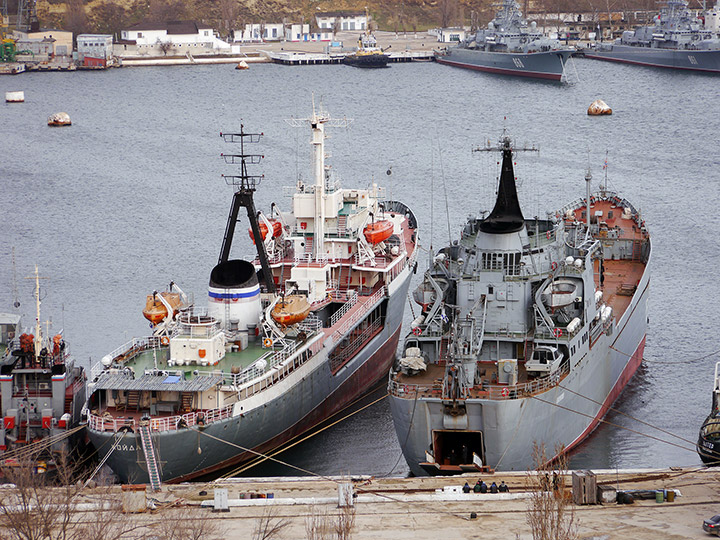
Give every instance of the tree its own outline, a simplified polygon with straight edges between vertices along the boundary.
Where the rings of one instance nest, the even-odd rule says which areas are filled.
[[[546,453],[544,445],[534,443],[532,455],[536,470],[528,473],[526,480],[528,491],[532,492],[528,504],[526,519],[531,529],[533,540],[574,540],[578,538],[578,527],[573,508],[570,502],[570,493],[565,484],[565,478],[567,474],[567,459],[563,446],[555,448],[557,458],[551,463]]]
[[[128,17],[125,9],[119,4],[108,1],[104,1],[91,9],[90,17],[96,32],[102,34],[111,34],[119,38],[121,31],[127,24]]]
[[[162,22],[182,20],[186,17],[186,4],[181,0],[150,0],[148,14],[149,19]]]
[[[438,5],[440,11],[441,27],[446,28],[451,26],[457,20],[459,9],[459,5],[458,0],[439,0]]]
[[[72,31],[74,36],[87,32],[89,28],[88,18],[85,11],[83,0],[66,0],[65,22],[64,26],[67,30]]]
[[[167,56],[167,53],[173,49],[174,49],[174,44],[170,41],[162,41],[158,38],[157,45],[161,52],[162,51],[164,56]]]

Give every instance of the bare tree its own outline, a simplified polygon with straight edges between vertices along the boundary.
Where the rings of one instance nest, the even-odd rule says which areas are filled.
[[[220,17],[221,19],[220,24],[225,36],[229,36],[236,26],[239,10],[237,0],[220,0]]]
[[[214,519],[209,519],[205,512],[199,508],[183,507],[185,508],[174,508],[164,511],[158,515],[159,519],[151,526],[152,532],[151,536],[160,540],[219,540],[226,537],[226,531],[221,521]]]
[[[102,34],[111,34],[115,36],[119,36],[122,29],[127,23],[128,17],[125,8],[119,4],[108,1],[104,1],[92,8],[90,15],[95,31]]]
[[[459,5],[458,0],[439,0],[438,5],[440,11],[441,27],[445,28],[449,27],[457,20],[459,11]]]
[[[252,540],[269,540],[278,537],[283,529],[284,529],[289,525],[289,521],[277,518],[277,509],[274,507],[267,507],[258,521],[255,529],[253,533]]]
[[[163,55],[166,56],[168,52],[174,49],[174,44],[170,41],[162,41],[158,38],[157,42],[156,43],[161,52],[163,52]]]
[[[88,31],[89,27],[88,19],[83,2],[83,0],[66,0],[65,23],[65,29],[72,31],[74,36]]]
[[[557,458],[550,464],[544,445],[533,443],[533,460],[536,466],[536,471],[528,473],[526,481],[528,489],[531,493],[526,518],[527,522],[530,526],[533,540],[574,540],[578,538],[578,525],[571,502],[570,492],[565,485],[565,478],[567,474],[567,459],[562,446],[555,449]]]
[[[350,540],[352,532],[354,528],[355,520],[355,507],[353,506],[347,505],[340,508],[334,522],[334,528],[337,540]]]

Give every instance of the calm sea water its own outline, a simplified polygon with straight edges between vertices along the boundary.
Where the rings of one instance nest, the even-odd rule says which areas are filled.
[[[257,171],[266,175],[255,202],[267,212],[272,201],[288,208],[281,188],[309,175],[309,128],[293,128],[284,120],[310,115],[312,95],[334,116],[352,118],[351,128],[330,130],[329,161],[346,185],[385,184],[389,196],[410,203],[419,219],[423,247],[440,246],[458,235],[466,216],[493,206],[496,158],[470,151],[474,145],[497,140],[504,126],[521,142],[539,145],[541,153],[517,155],[520,196],[526,216],[540,215],[584,194],[584,174],[589,165],[599,182],[607,154],[609,185],[640,207],[653,236],[653,275],[645,364],[624,392],[607,420],[571,458],[574,467],[642,467],[700,464],[692,446],[709,405],[714,363],[720,360],[715,319],[720,292],[717,282],[720,185],[717,140],[720,118],[713,109],[718,93],[717,77],[669,72],[576,59],[579,83],[569,86],[503,78],[428,63],[399,64],[385,70],[367,71],[341,66],[301,66],[253,65],[248,71],[235,71],[232,65],[142,68],[72,73],[31,73],[0,78],[0,91],[24,90],[26,103],[0,105],[0,311],[11,311],[16,287],[26,322],[34,319],[30,275],[36,263],[43,277],[43,318],[51,318],[53,332],[62,329],[77,359],[88,366],[124,342],[149,330],[141,312],[147,294],[173,280],[203,303],[210,271],[218,256],[232,193],[219,175],[234,173],[218,156],[238,149],[222,143],[218,132],[245,129],[266,134],[256,149],[267,157]],[[405,474],[386,399],[281,456],[295,466],[320,474]],[[614,109],[612,117],[587,117],[587,106],[600,97]],[[68,111],[74,126],[60,129],[45,126],[48,115]],[[252,244],[243,232],[236,239],[233,255],[249,257]],[[262,466],[248,474],[299,474],[284,466]],[[680,439],[653,430],[638,419],[676,434]]]

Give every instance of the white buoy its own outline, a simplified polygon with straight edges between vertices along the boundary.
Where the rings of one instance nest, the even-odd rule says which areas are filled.
[[[24,91],[7,91],[5,95],[6,102],[11,103],[15,103],[24,102]]]
[[[64,112],[58,112],[60,113],[55,113],[51,115],[48,119],[48,126],[70,126],[71,122],[70,118],[68,114]]]
[[[239,70],[245,70],[249,68],[249,65],[244,61],[246,60],[242,60],[237,64],[236,69]]]

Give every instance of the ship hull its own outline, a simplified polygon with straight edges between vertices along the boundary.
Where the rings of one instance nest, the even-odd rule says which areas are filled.
[[[320,423],[365,393],[377,382],[385,377],[392,364],[399,340],[404,304],[410,281],[410,270],[407,266],[389,286],[385,326],[359,352],[338,371],[333,373],[330,366],[329,355],[337,341],[327,337],[321,350],[300,369],[295,370],[271,388],[235,405],[232,417],[200,427],[152,432],[153,445],[159,458],[162,482],[178,482],[192,479],[232,465],[246,462],[261,453],[267,453]],[[114,451],[107,457],[107,463],[122,483],[150,481],[139,433],[125,432]],[[115,433],[88,429],[89,438],[102,459],[115,442]]]
[[[364,68],[383,68],[388,67],[389,56],[385,54],[378,54],[358,55],[352,54],[344,57],[343,59],[343,63],[350,66]]]
[[[451,66],[497,74],[550,80],[561,81],[564,73],[565,64],[573,51],[557,50],[545,52],[525,53],[490,52],[481,50],[460,48],[454,48],[446,55],[440,55],[436,57],[437,62]]]
[[[537,465],[533,461],[533,443],[543,445],[548,456],[553,456],[561,446],[568,450],[578,445],[593,431],[639,367],[644,351],[647,321],[647,295],[649,280],[649,261],[630,304],[610,335],[602,334],[587,355],[576,364],[561,384],[535,396],[516,399],[466,399],[468,431],[481,432],[485,449],[485,465],[498,470],[527,470]],[[433,445],[433,431],[443,431],[443,404],[440,398],[414,400],[412,394],[404,398],[391,393],[390,403],[397,434],[405,457],[412,473],[416,475],[443,474],[441,468],[421,467]]]
[[[720,73],[720,50],[680,50],[640,47],[624,45],[610,45],[605,49],[593,50],[589,49],[583,54],[588,58],[653,67],[712,73]]]

